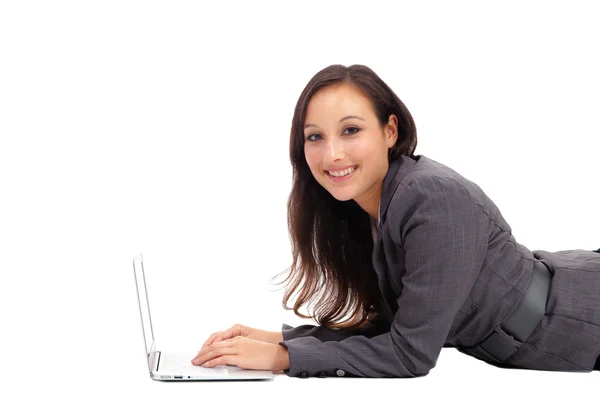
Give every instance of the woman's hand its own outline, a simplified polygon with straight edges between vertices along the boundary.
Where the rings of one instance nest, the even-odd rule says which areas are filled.
[[[206,367],[213,367],[219,365],[233,365],[244,369],[267,370],[275,372],[289,369],[289,356],[286,348],[278,344],[255,340],[241,336],[236,336],[233,338],[212,343],[208,346],[202,349],[192,361],[193,365],[202,365]]]
[[[273,332],[256,329],[239,324],[235,324],[234,326],[224,331],[213,333],[202,346],[200,352],[201,352],[207,347],[215,343],[234,338],[239,336],[251,339],[253,340],[276,344],[284,340],[281,332]]]

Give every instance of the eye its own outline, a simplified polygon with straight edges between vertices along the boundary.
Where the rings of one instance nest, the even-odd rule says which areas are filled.
[[[312,137],[319,137],[320,139],[321,135],[317,134],[311,134],[306,137],[306,140],[311,141],[315,141],[317,140]]]
[[[350,126],[345,129],[344,132],[346,135],[346,131],[352,131],[349,134],[351,135],[357,133],[360,129],[358,127]]]

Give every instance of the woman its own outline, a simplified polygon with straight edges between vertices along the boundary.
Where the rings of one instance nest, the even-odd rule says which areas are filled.
[[[433,368],[443,347],[452,347],[496,366],[543,370],[588,371],[600,367],[600,251],[576,250],[553,252],[531,251],[516,241],[497,207],[475,183],[424,155],[414,155],[417,140],[415,124],[408,110],[396,95],[372,70],[359,64],[348,67],[333,65],[314,75],[300,96],[293,117],[289,152],[295,174],[288,205],[288,217],[293,247],[293,261],[283,302],[285,309],[292,294],[298,295],[292,310],[301,317],[315,319],[319,326],[305,325],[294,328],[284,325],[282,332],[264,331],[239,325],[210,336],[192,363],[209,367],[226,364],[252,369],[283,370],[291,376],[415,377],[425,375]],[[309,306],[310,315],[300,314],[299,308]]]

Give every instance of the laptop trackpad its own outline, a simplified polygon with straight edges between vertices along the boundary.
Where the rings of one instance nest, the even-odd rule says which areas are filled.
[[[228,373],[227,365],[222,365],[210,368],[206,368],[202,366],[198,366],[191,363],[192,357],[185,355],[169,353],[161,353],[158,371],[160,374],[183,375],[206,376],[224,375]]]

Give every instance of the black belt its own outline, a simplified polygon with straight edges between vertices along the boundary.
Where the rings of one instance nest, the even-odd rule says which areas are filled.
[[[516,352],[517,347],[514,339],[521,343],[528,339],[541,320],[546,311],[546,306],[551,286],[552,276],[550,269],[542,262],[536,260],[532,277],[527,289],[517,308],[505,322],[497,327],[492,334],[476,346],[466,349],[469,353],[485,360],[501,363],[506,360]]]

